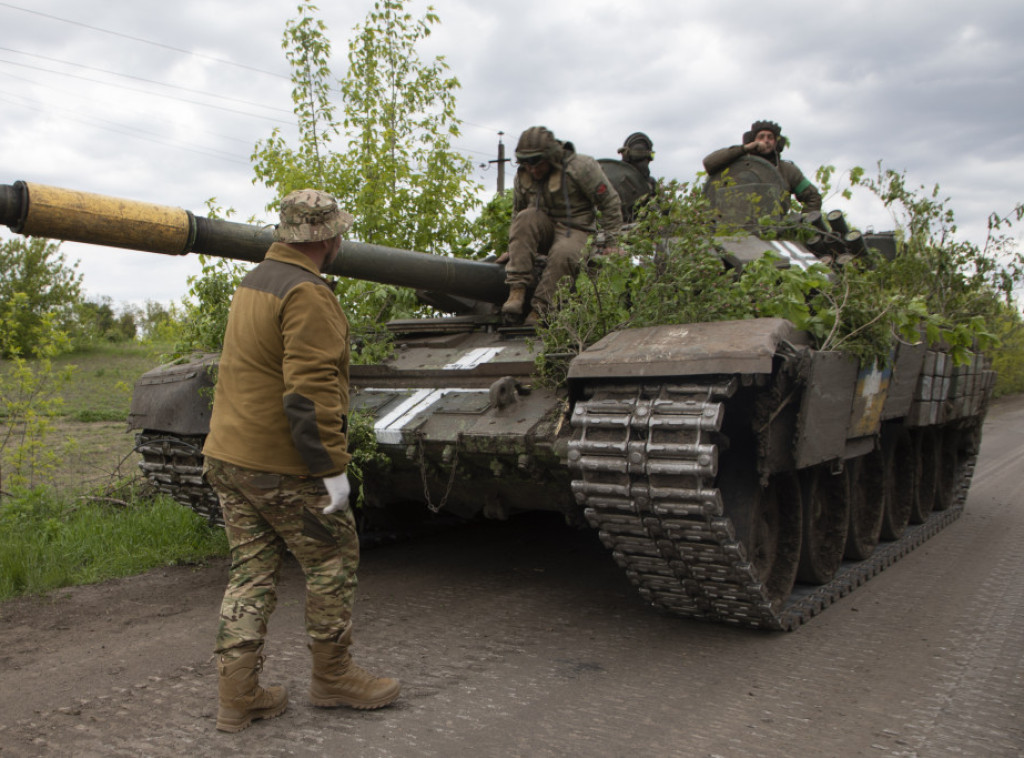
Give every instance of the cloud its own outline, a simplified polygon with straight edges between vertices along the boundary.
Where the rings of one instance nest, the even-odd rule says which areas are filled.
[[[942,185],[969,240],[981,241],[990,211],[1008,212],[1021,198],[1024,155],[1015,133],[1024,119],[1024,51],[1017,38],[1024,25],[1024,4],[1002,0],[977,0],[969,8],[943,0],[927,4],[850,0],[824,5],[801,0],[770,8],[727,0],[702,2],[542,0],[433,0],[441,20],[419,51],[424,60],[442,54],[461,84],[457,98],[464,131],[455,144],[477,164],[476,177],[491,192],[499,130],[509,151],[524,128],[543,123],[594,157],[613,157],[626,134],[644,130],[656,143],[655,174],[686,180],[694,178],[706,152],[737,141],[755,118],[779,121],[793,144],[788,154],[810,176],[818,165],[885,167],[907,172],[910,185]],[[273,193],[253,183],[249,157],[255,144],[277,128],[294,140],[288,66],[280,45],[285,23],[296,14],[294,0],[241,4],[227,0],[104,2],[97,0],[18,0],[0,5],[6,50],[0,50],[0,99],[7,117],[0,124],[0,184],[21,179],[204,211],[207,198],[237,209],[236,218],[264,217]],[[194,255],[183,259],[68,245],[64,252],[80,258],[88,292],[121,301],[178,300],[186,293],[186,277],[199,271]],[[349,36],[373,6],[367,2],[323,4],[319,10],[333,43],[332,71],[339,79],[346,71]],[[883,228],[892,222],[876,202],[859,198],[845,207],[855,224]],[[421,17],[428,3],[415,0],[406,9]]]

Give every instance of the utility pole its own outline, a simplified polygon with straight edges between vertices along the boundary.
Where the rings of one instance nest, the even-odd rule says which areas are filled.
[[[503,193],[505,188],[505,163],[511,161],[505,157],[505,147],[502,140],[504,132],[499,130],[498,155],[496,160],[489,161],[489,163],[496,163],[498,168],[497,177],[497,190],[498,194]]]

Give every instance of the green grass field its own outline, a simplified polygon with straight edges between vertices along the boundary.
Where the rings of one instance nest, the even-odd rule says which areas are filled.
[[[142,478],[134,451],[134,436],[127,427],[132,387],[139,376],[159,364],[168,347],[122,344],[59,357],[54,367],[75,366],[72,378],[61,393],[64,402],[59,416],[51,419],[53,429],[42,442],[48,451],[56,453],[54,463],[32,477],[30,490],[7,491],[2,475],[11,464],[11,444],[0,457],[0,601],[23,594],[39,594],[70,585],[92,583],[143,572],[159,566],[197,563],[208,557],[228,553],[223,528],[209,526],[205,519],[164,496],[154,496]]]

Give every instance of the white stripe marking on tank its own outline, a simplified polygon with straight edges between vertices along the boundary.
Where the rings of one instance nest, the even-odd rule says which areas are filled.
[[[481,364],[489,362],[505,348],[500,347],[489,347],[485,348],[478,348],[470,351],[457,360],[444,366],[445,370],[466,369],[471,369]]]
[[[781,253],[794,264],[802,269],[806,269],[817,260],[812,253],[805,251],[797,245],[788,241],[772,241],[772,246]]]
[[[396,445],[402,443],[402,429],[425,409],[436,403],[448,394],[458,393],[479,392],[479,390],[474,390],[451,388],[442,389],[422,389],[416,391],[402,402],[394,409],[376,422],[374,428],[377,441],[381,444],[389,444]]]

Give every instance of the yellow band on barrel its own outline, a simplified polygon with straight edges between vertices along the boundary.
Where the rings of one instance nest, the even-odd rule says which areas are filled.
[[[27,235],[169,254],[185,254],[190,242],[190,223],[188,213],[183,209],[58,188],[34,183],[24,183],[28,191],[28,212],[21,232]]]

